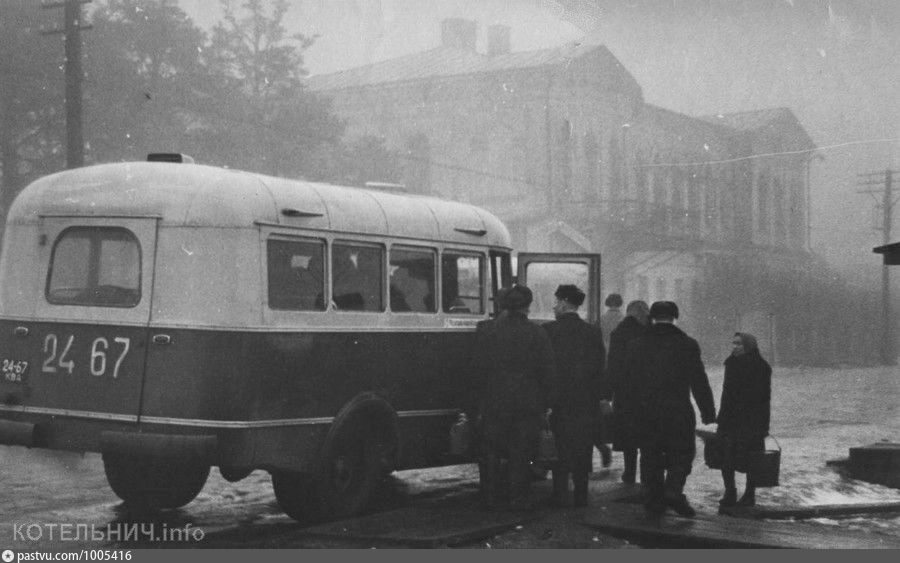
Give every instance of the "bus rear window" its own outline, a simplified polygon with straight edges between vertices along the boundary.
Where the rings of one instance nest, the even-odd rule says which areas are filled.
[[[324,290],[324,243],[320,241],[286,240],[274,239],[267,241],[268,301],[270,308],[282,310],[311,311],[325,311]]]
[[[141,255],[140,246],[134,235],[125,229],[109,227],[75,227],[64,230],[55,243],[52,253],[46,292],[47,301],[54,304],[111,307],[133,307],[139,303],[141,296]]]
[[[475,314],[483,313],[482,287],[483,273],[483,257],[476,255],[458,254],[446,251],[442,256],[442,292],[443,310],[448,313]]]

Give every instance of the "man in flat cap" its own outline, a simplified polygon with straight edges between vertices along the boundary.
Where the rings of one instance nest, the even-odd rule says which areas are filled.
[[[647,492],[645,507],[649,514],[662,515],[669,507],[682,516],[692,517],[696,514],[683,493],[686,478],[690,474],[695,452],[695,437],[696,419],[690,398],[692,394],[705,424],[714,423],[716,415],[713,397],[698,343],[673,324],[679,315],[678,306],[672,301],[657,301],[651,305],[649,315],[652,323],[646,334],[628,343],[626,349],[625,378],[635,382],[636,431],[642,458],[642,482]]]
[[[478,322],[473,367],[479,393],[483,454],[482,474],[483,500],[488,509],[499,508],[502,501],[502,482],[509,481],[510,509],[526,509],[532,507],[530,463],[537,451],[542,417],[549,405],[550,386],[555,374],[553,354],[549,338],[543,329],[529,321],[527,317],[533,296],[531,290],[519,284],[501,292],[497,297],[502,311],[495,319]],[[502,475],[500,461],[504,458],[508,459],[508,475]]]
[[[555,293],[556,301],[553,309],[557,319],[544,325],[551,341],[556,361],[557,376],[554,387],[551,420],[551,426],[556,438],[558,461],[553,470],[554,504],[568,505],[568,481],[571,473],[574,488],[573,503],[576,507],[588,505],[588,476],[590,472],[593,447],[593,427],[599,419],[600,401],[609,397],[610,391],[604,372],[605,350],[601,328],[586,322],[577,314],[586,294],[574,285],[560,285]]]

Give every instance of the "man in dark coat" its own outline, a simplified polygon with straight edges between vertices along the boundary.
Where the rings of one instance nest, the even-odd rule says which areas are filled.
[[[556,440],[558,460],[553,469],[554,503],[561,505],[567,504],[569,474],[572,475],[574,489],[573,502],[574,506],[588,506],[588,484],[593,446],[592,426],[599,416],[599,402],[610,395],[604,372],[605,351],[601,329],[584,321],[577,312],[586,296],[576,285],[560,285],[554,295],[557,300],[554,306],[555,320],[544,325],[554,350],[557,376],[552,394],[555,400],[551,405],[551,426]]]
[[[508,481],[510,494],[510,507],[514,509],[530,508],[532,502],[530,491],[532,476],[530,464],[536,453],[542,418],[549,405],[549,393],[555,373],[553,353],[548,335],[542,328],[527,319],[533,296],[531,290],[524,286],[517,285],[503,291],[498,297],[502,312],[495,319],[479,322],[476,331],[473,371],[477,378],[476,390],[481,400],[480,411],[484,453],[482,481],[485,505],[489,508],[497,508],[502,497],[501,484]],[[500,459],[508,459],[508,474],[502,476]]]
[[[682,492],[694,459],[696,418],[691,401],[692,393],[704,424],[714,423],[716,415],[713,396],[701,357],[699,344],[673,324],[678,315],[677,305],[669,301],[654,302],[650,309],[651,325],[646,335],[630,342],[627,346],[625,378],[635,381],[638,410],[638,441],[643,461],[643,481],[648,494],[645,506],[649,513],[659,515],[664,513],[667,506],[684,516],[693,516],[695,512]]]
[[[626,308],[626,317],[611,333],[608,355],[607,372],[612,390],[613,406],[614,450],[623,452],[624,466],[622,481],[632,485],[636,480],[638,453],[637,439],[635,427],[636,421],[635,381],[625,378],[626,345],[631,341],[642,336],[646,333],[649,322],[649,308],[646,302],[640,300],[630,301]]]

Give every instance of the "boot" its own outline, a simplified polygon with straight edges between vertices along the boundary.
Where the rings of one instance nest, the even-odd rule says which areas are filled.
[[[621,478],[622,481],[627,484],[634,484],[636,480],[637,452],[636,450],[624,450],[623,453],[624,469]]]
[[[479,468],[480,472],[482,493],[482,504],[485,509],[490,510],[496,510],[501,508],[502,503],[500,485],[500,463],[495,454],[488,454],[483,461]]]
[[[568,472],[563,470],[559,465],[553,469],[553,491],[551,499],[551,505],[559,507],[566,506],[568,503]]]
[[[751,507],[755,506],[755,487],[751,485],[747,487],[744,493],[741,498],[737,502],[737,506],[747,507]]]
[[[687,517],[692,517],[696,515],[696,511],[689,504],[684,494],[678,494],[666,493],[665,498],[665,502],[667,506],[672,508],[679,515]]]
[[[601,455],[602,468],[607,468],[611,465],[612,459],[612,452],[610,448],[607,444],[601,444],[597,446]]]
[[[588,484],[586,476],[584,478],[576,481],[574,485],[573,504],[576,507],[586,507],[588,504]]]
[[[736,488],[726,488],[725,494],[719,501],[720,507],[734,507],[737,501]]]

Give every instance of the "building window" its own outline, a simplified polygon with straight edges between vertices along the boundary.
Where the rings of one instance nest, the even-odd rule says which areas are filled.
[[[774,227],[775,243],[781,245],[787,245],[787,234],[785,218],[784,191],[783,183],[780,178],[773,179],[773,205]]]
[[[643,275],[637,275],[637,293],[638,299],[649,300],[649,281],[647,276]]]
[[[767,175],[761,174],[758,179],[757,186],[757,211],[758,229],[760,233],[769,233],[769,179]]]
[[[583,194],[585,194],[585,199],[591,201],[596,201],[599,196],[599,186],[597,180],[598,151],[596,139],[592,132],[585,133],[584,148],[584,163],[585,169]]]

